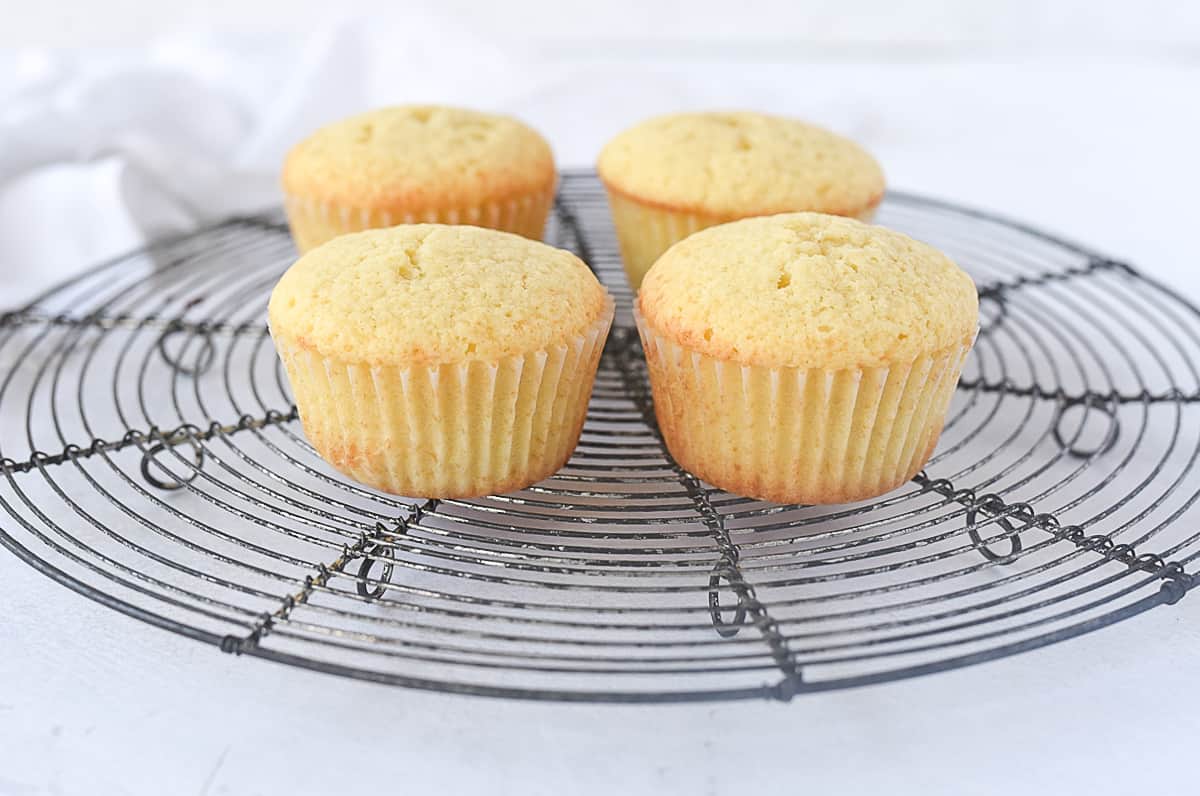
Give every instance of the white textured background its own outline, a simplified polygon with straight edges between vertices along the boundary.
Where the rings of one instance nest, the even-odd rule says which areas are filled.
[[[410,693],[339,680],[229,656],[138,624],[58,588],[7,556],[0,556],[0,794],[422,793],[479,790],[495,793],[1082,793],[1181,792],[1194,775],[1188,767],[1200,729],[1200,691],[1193,678],[1200,649],[1200,596],[1054,648],[921,680],[799,699],[792,703],[646,708],[544,706]],[[741,106],[798,114],[855,136],[880,156],[893,186],[993,208],[1122,257],[1200,300],[1200,261],[1193,246],[1200,164],[1200,4],[1185,2],[888,2],[637,2],[339,2],[336,18],[312,0],[221,0],[192,6],[137,0],[60,3],[1,0],[0,119],[10,97],[37,98],[37,71],[48,61],[123,58],[154,41],[236,41],[279,59],[312,40],[314,31],[351,30],[358,58],[347,93],[369,104],[416,99],[452,101],[516,112],[547,133],[565,165],[588,164],[604,139],[640,116],[676,107]],[[120,206],[115,189],[125,164],[92,154],[89,163],[42,168],[0,185],[0,305],[12,304],[47,282],[136,243],[145,228]],[[366,28],[352,22],[365,12],[377,15]]]

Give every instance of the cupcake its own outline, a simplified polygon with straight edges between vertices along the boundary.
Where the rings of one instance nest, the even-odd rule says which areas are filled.
[[[845,218],[811,212],[741,220],[698,232],[670,248],[648,272],[637,301],[636,316],[646,356],[657,419],[668,448],[680,465],[710,483],[740,495],[788,503],[842,503],[873,497],[893,489],[918,473],[932,454],[965,359],[978,329],[978,298],[972,279],[939,251],[899,233]]]
[[[306,436],[323,459],[354,480],[385,492],[422,497],[466,497],[515,490],[550,476],[567,461],[580,435],[601,350],[613,316],[613,302],[585,264],[570,253],[515,235],[472,226],[408,225],[341,236],[304,254],[283,276],[269,299],[270,330],[288,375]]]
[[[472,225],[504,230],[540,240],[554,195],[557,175],[550,147],[538,133],[515,119],[460,109],[431,106],[400,106],[364,113],[327,126],[294,147],[287,156],[282,179],[288,218],[297,247],[303,252],[341,234],[366,229],[420,222]]]
[[[678,113],[652,118],[618,135],[604,147],[596,167],[607,191],[627,275],[632,286],[638,289],[647,270],[669,246],[700,229],[742,218],[800,211],[813,211],[870,220],[884,193],[884,179],[878,163],[858,145],[829,131],[796,120],[757,113],[708,113]]]

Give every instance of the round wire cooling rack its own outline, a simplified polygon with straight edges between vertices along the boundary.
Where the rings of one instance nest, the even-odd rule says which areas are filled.
[[[0,543],[51,578],[111,608],[231,652],[394,685],[474,694],[560,700],[665,701],[770,697],[879,682],[976,663],[1056,642],[1181,599],[1191,588],[1199,554],[1200,309],[1122,264],[1007,220],[915,196],[889,194],[878,220],[946,250],[979,284],[983,324],[935,457],[912,483],[873,502],[825,507],[775,505],[733,496],[699,482],[670,459],[658,435],[605,198],[593,174],[566,174],[547,239],[582,254],[612,290],[621,309],[602,361],[579,449],[559,475],[519,493],[468,500],[419,501],[381,494],[347,481],[326,466],[306,443],[263,319],[270,288],[296,255],[280,216],[241,218],[110,261],[0,319]]]

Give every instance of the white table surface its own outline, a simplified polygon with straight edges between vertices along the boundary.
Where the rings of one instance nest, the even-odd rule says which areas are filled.
[[[983,665],[894,684],[798,698],[790,703],[608,707],[535,704],[419,693],[354,682],[229,655],[128,619],[57,586],[6,554],[0,559],[0,794],[270,794],[423,792],[559,793],[1081,793],[1180,792],[1194,775],[1189,765],[1200,730],[1200,691],[1193,677],[1200,648],[1200,595],[1060,645]],[[564,163],[587,163],[603,140],[629,121],[667,106],[760,106],[816,118],[859,138],[881,157],[893,185],[1003,211],[1121,257],[1200,300],[1200,273],[1193,241],[1200,168],[1200,70],[1193,61],[1105,63],[1043,58],[1023,63],[746,66],[589,64],[510,107],[549,134]],[[62,195],[63,179],[102,197],[110,177],[101,169],[86,175],[45,175],[0,195],[0,255],[11,259],[60,227],[62,207],[87,199]],[[132,227],[115,216],[108,236],[64,241],[43,261],[56,275],[129,244]],[[3,271],[13,300],[39,280]]]

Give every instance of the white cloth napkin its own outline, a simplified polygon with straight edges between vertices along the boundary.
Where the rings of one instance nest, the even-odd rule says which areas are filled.
[[[267,59],[251,45],[217,47],[180,42],[122,56],[68,55],[30,59],[42,78],[0,117],[0,182],[54,163],[85,163],[112,156],[127,166],[122,179],[124,197],[139,218],[153,219],[165,215],[183,215],[194,221],[267,202],[270,188],[263,184],[269,160],[279,148],[278,132],[315,115],[313,99],[353,100],[353,94],[333,91],[334,82],[353,87],[355,49],[347,36],[333,35],[312,43],[286,62]]]

